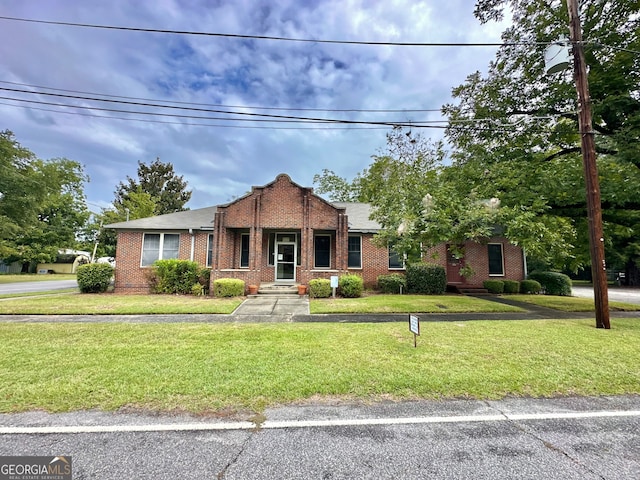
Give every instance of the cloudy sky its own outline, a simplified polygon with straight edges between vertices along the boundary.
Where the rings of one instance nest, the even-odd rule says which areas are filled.
[[[43,159],[65,157],[82,163],[91,179],[85,189],[91,211],[110,205],[116,185],[128,176],[137,177],[137,162],[151,163],[156,157],[173,164],[177,174],[183,175],[194,195],[187,206],[193,209],[222,203],[273,180],[278,173],[288,173],[296,183],[311,187],[313,175],[327,168],[349,179],[363,169],[384,145],[388,127],[365,124],[312,123],[284,118],[227,114],[219,111],[306,118],[372,122],[413,123],[442,120],[438,109],[451,100],[450,91],[474,71],[486,71],[496,47],[396,46],[284,41],[221,36],[189,35],[78,27],[0,19],[0,130],[12,130],[19,142]],[[498,43],[505,25],[481,25],[473,16],[474,0],[163,0],[1,0],[0,16],[36,20],[148,29],[323,40],[410,43]],[[428,138],[441,139],[442,129],[421,129]],[[168,108],[135,104],[172,105]],[[113,100],[98,103],[92,97]]]

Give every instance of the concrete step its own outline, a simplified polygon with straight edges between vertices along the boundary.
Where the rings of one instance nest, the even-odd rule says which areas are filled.
[[[458,287],[457,291],[461,294],[466,295],[491,295],[487,289],[481,288],[464,288]]]
[[[298,291],[297,284],[261,284],[258,291],[258,294],[263,295],[298,295]]]

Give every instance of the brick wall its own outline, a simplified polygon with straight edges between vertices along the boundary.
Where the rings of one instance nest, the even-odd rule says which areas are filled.
[[[141,267],[141,258],[144,232],[120,231],[118,235],[116,258],[115,285],[115,293],[149,293],[149,285],[147,277],[150,267]],[[206,265],[208,238],[209,232],[193,232],[193,260],[202,266]],[[191,260],[192,235],[187,232],[167,232],[168,233],[180,233],[179,259]],[[165,233],[163,232],[146,232],[150,233]]]

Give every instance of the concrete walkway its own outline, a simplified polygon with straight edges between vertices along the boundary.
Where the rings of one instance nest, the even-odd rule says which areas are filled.
[[[310,314],[309,305],[309,298],[305,295],[300,296],[286,295],[251,295],[233,312],[231,316],[240,321],[251,318],[251,321],[286,322],[292,321],[294,316]]]

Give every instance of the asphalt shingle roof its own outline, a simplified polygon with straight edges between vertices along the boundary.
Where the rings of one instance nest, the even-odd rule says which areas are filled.
[[[201,230],[213,229],[214,214],[218,208],[215,206],[150,217],[105,225],[104,228],[112,228],[118,230]],[[336,208],[345,208],[348,217],[349,231],[356,232],[374,232],[380,230],[380,225],[369,218],[371,211],[371,206],[366,203],[338,202],[331,202]]]

